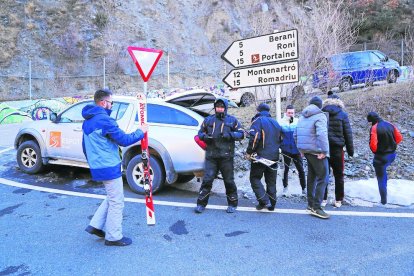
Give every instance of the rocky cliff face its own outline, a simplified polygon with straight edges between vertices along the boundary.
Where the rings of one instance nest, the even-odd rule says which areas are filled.
[[[180,87],[200,85],[210,85],[221,82],[226,70],[220,55],[232,41],[254,35],[258,31],[255,22],[266,14],[267,24],[260,32],[269,34],[280,23],[276,13],[281,11],[266,4],[251,0],[241,1],[193,1],[189,0],[167,1],[144,0],[138,1],[100,0],[96,1],[86,0],[25,0],[17,1],[8,0],[0,2],[0,43],[2,50],[0,54],[0,99],[15,99],[28,98],[29,59],[31,63],[32,87],[33,97],[69,95],[79,95],[92,92],[103,84],[104,59],[105,57],[105,84],[123,94],[142,88],[141,80],[126,50],[129,45],[165,50],[163,56],[149,83],[149,89],[167,88],[167,52],[170,60],[170,87]],[[284,5],[292,5],[293,1],[289,0]]]

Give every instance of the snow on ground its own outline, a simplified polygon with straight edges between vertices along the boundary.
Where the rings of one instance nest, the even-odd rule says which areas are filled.
[[[349,181],[345,181],[345,204],[349,204],[353,206],[362,206],[366,207],[381,206],[380,201],[380,197],[376,178],[363,180]],[[395,179],[388,179],[388,204],[384,206],[387,208],[394,208],[405,207],[414,208],[414,181]],[[256,199],[250,185],[249,176],[248,172],[244,173],[235,174],[235,181],[240,193],[247,196],[252,199]],[[289,177],[288,196],[301,196],[301,189],[297,175],[290,172]],[[176,188],[198,192],[201,184],[194,179],[191,182],[183,184],[173,184]],[[214,180],[212,192],[217,193],[225,193],[224,184],[222,180]],[[331,177],[328,193],[328,204],[333,204],[335,197],[333,180]],[[279,170],[277,180],[277,195],[279,198],[282,194],[283,188],[281,174],[283,170]],[[263,178],[261,183],[265,183]]]
[[[376,178],[371,178],[371,179],[346,182],[345,185],[345,192],[347,199],[349,198],[355,201],[355,203],[361,201],[364,203],[370,202],[371,203],[376,203],[380,202],[380,197],[378,188],[378,184]],[[388,197],[387,195],[388,204],[395,205],[404,206],[406,207],[412,205],[414,206],[414,181],[407,180],[393,179],[389,179],[387,185],[387,189]]]

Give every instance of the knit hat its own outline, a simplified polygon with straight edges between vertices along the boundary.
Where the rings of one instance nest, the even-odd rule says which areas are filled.
[[[373,124],[373,125],[375,124],[381,119],[379,115],[375,112],[369,112],[367,116],[367,121]]]
[[[266,111],[270,111],[270,109],[269,105],[265,104],[267,103],[262,103],[257,107],[257,111],[259,112]]]
[[[321,109],[322,107],[322,99],[320,97],[316,96],[315,96],[310,100],[309,104],[313,104],[317,106],[317,107]]]

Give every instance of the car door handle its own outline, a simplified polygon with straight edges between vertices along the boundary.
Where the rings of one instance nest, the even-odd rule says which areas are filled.
[[[74,128],[73,130],[78,132],[82,131],[82,128],[80,127],[76,127],[78,128]]]

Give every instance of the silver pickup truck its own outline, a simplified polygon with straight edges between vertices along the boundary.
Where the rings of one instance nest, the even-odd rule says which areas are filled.
[[[158,99],[148,99],[148,115],[150,158],[153,192],[157,192],[166,184],[190,181],[195,176],[201,176],[203,171],[205,153],[195,138],[204,117],[187,107],[180,106],[178,102],[174,104]],[[23,125],[16,136],[14,145],[17,150],[17,162],[21,170],[30,174],[38,173],[48,164],[53,164],[82,167],[88,167],[82,148],[82,127],[83,119],[80,112],[84,106],[93,103],[92,99],[73,104],[59,114],[52,113],[49,120],[44,120],[29,122]],[[143,194],[143,175],[140,142],[128,147],[121,148],[122,154],[122,164],[128,184],[134,192]],[[139,125],[137,113],[138,109],[138,103],[136,98],[123,96],[113,96],[114,102],[111,115],[125,132],[129,133],[137,129]],[[214,103],[215,95],[203,95],[204,100],[209,99]],[[185,104],[192,101],[196,102],[199,100],[186,98]]]

